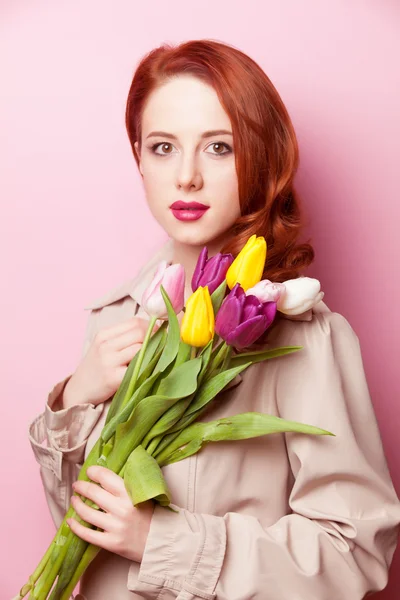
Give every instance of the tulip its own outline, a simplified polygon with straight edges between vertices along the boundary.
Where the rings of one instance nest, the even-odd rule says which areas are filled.
[[[245,245],[229,267],[226,277],[228,287],[232,290],[235,285],[239,283],[244,291],[253,286],[260,281],[263,273],[267,252],[267,246],[265,238],[261,236],[257,237],[254,233],[247,241]]]
[[[215,325],[215,331],[227,344],[241,350],[249,346],[259,338],[271,324],[275,318],[277,307],[277,302],[271,302],[262,303],[255,295],[247,295],[238,282],[224,300],[217,314]]]
[[[280,297],[277,303],[277,310],[288,315],[296,315],[301,314],[308,310],[321,301],[324,296],[324,292],[319,291],[321,286],[319,280],[312,278],[302,276],[295,279],[291,279],[284,282],[285,289],[284,292]]]
[[[268,279],[264,279],[251,288],[246,291],[246,295],[250,294],[256,296],[261,303],[270,302],[278,302],[279,298],[284,292],[285,288],[284,284],[276,282],[272,282]]]
[[[203,347],[207,345],[214,336],[214,330],[215,320],[211,297],[207,286],[203,287],[199,286],[195,292],[189,297],[186,303],[186,308],[182,319],[180,332],[182,341],[193,347]]]
[[[168,266],[167,260],[162,260],[158,266],[153,278],[151,282],[142,295],[142,305],[144,310],[151,316],[164,320],[168,320],[168,314],[166,306],[160,290],[161,285],[165,288],[172,305],[175,313],[180,313],[184,306],[185,271],[183,266],[179,264],[175,264]]]
[[[205,245],[199,256],[193,275],[191,283],[193,293],[200,286],[207,286],[209,290],[210,295],[216,290],[225,279],[227,271],[234,259],[233,255],[229,253],[225,254],[218,253],[208,260],[208,249]]]

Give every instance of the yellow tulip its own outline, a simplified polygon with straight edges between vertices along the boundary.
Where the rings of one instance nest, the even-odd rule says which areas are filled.
[[[210,340],[214,337],[214,332],[215,320],[211,297],[209,291],[208,286],[199,286],[193,294],[188,299],[186,303],[186,309],[182,319],[180,331],[181,339],[187,344],[196,347],[203,347],[207,345]]]
[[[260,282],[263,273],[267,252],[267,244],[265,238],[261,236],[258,237],[254,234],[249,238],[244,246],[230,266],[226,275],[226,283],[231,290],[238,282],[245,291]]]

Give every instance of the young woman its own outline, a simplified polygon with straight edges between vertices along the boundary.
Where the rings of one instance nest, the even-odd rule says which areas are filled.
[[[134,75],[127,102],[126,126],[151,213],[168,235],[168,240],[136,276],[85,308],[90,310],[82,360],[75,371],[53,387],[43,413],[30,425],[30,440],[38,462],[50,511],[58,528],[74,492],[95,501],[105,512],[91,510],[75,496],[72,504],[81,518],[105,531],[94,531],[71,519],[70,527],[78,536],[103,548],[82,577],[79,598],[98,600],[145,598],[149,600],[250,600],[358,600],[386,586],[400,520],[400,505],[389,474],[365,376],[358,338],[347,320],[321,301],[304,313],[295,316],[279,313],[261,343],[268,346],[302,345],[302,351],[251,366],[222,392],[202,421],[249,411],[258,411],[332,430],[335,437],[280,433],[242,441],[209,444],[196,455],[163,468],[176,514],[150,501],[133,508],[121,477],[106,468],[94,467],[88,473],[93,482],[82,482],[72,488],[81,466],[101,432],[112,397],[144,338],[148,317],[139,304],[160,260],[182,264],[186,271],[186,300],[192,292],[190,282],[200,250],[207,245],[210,257],[219,252],[237,254],[252,234],[266,237],[268,251],[263,279],[279,282],[299,277],[315,256],[311,245],[298,242],[302,221],[299,200],[292,185],[298,164],[298,149],[293,126],[280,97],[268,77],[253,60],[234,47],[216,41],[196,40],[173,47],[165,45],[144,56]],[[191,202],[202,204],[202,211],[180,209]]]

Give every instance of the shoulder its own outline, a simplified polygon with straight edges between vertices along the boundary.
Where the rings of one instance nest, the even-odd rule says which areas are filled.
[[[310,376],[314,373],[326,373],[331,369],[337,369],[339,365],[360,366],[361,358],[359,339],[351,324],[343,314],[331,310],[325,302],[321,301],[311,309],[312,313],[312,319],[294,322],[284,318],[273,340],[272,347],[287,346],[300,346],[301,348],[297,351],[285,356],[279,363],[279,372],[286,371],[291,374],[297,370],[305,376],[308,369],[311,369]]]
[[[302,315],[290,316],[281,313],[281,322],[277,330],[276,336],[286,343],[306,337],[310,340],[317,340],[322,337],[330,336],[336,333],[341,332],[354,336],[358,339],[356,334],[346,317],[342,314],[338,312],[332,311],[328,305],[323,301],[321,301]]]

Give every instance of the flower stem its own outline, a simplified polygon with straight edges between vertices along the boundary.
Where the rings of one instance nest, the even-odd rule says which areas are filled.
[[[226,354],[225,355],[222,366],[220,370],[222,372],[226,370],[228,370],[231,356],[232,352],[232,348],[231,346],[227,346]]]
[[[142,345],[140,349],[139,353],[132,376],[131,380],[124,398],[121,404],[120,410],[122,410],[132,395],[135,388],[139,373],[148,344],[153,331],[154,325],[157,320],[157,316],[151,316],[148,328]]]
[[[69,600],[72,593],[80,579],[82,575],[92,561],[100,551],[100,547],[96,546],[93,544],[89,544],[83,555],[75,572],[68,585],[65,589],[60,598],[60,600]]]
[[[220,366],[221,362],[225,360],[227,353],[230,356],[232,349],[224,340],[218,348],[217,352],[213,360],[209,364],[207,368],[207,378],[213,377],[219,366]]]
[[[49,559],[52,553],[56,538],[57,534],[56,534],[39,564],[36,568],[33,574],[31,574],[27,583],[23,585],[19,593],[18,599],[22,600],[34,586],[37,581],[44,570]]]

